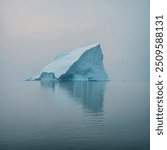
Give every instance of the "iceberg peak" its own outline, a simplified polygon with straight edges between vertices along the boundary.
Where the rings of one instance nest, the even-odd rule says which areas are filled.
[[[108,80],[107,74],[106,73],[104,69],[103,60],[103,56],[102,51],[100,45],[100,43],[95,43],[87,46],[78,48],[68,53],[63,53],[56,56],[54,61],[43,68],[40,73],[36,76],[29,79],[27,80]]]

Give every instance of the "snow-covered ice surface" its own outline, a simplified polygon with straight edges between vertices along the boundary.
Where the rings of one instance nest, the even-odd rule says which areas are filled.
[[[54,61],[43,68],[39,74],[39,75],[26,79],[28,80],[108,80],[107,74],[106,73],[104,69],[103,60],[103,56],[102,51],[100,45],[100,43],[96,43],[90,45],[86,47],[78,48],[68,53],[63,53],[56,56]]]

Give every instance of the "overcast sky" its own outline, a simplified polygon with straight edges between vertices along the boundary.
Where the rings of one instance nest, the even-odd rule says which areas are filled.
[[[95,42],[100,42],[103,50],[105,68],[108,74],[109,78],[113,81],[131,80],[134,81],[149,81],[149,0],[0,0],[0,64],[1,76],[5,79],[10,78],[22,80],[26,75],[34,75],[38,73],[44,65],[46,65],[52,61],[57,53],[64,51],[69,51],[78,47],[88,45]]]

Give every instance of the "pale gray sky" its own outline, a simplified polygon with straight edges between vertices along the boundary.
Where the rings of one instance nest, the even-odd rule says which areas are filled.
[[[3,73],[0,76],[6,79],[22,79],[28,75],[34,75],[38,73],[44,65],[46,65],[52,61],[57,53],[74,49],[81,46],[86,46],[91,43],[100,42],[103,50],[105,67],[110,79],[114,81],[130,80],[134,81],[145,81],[149,80],[149,0],[0,0],[0,68]]]

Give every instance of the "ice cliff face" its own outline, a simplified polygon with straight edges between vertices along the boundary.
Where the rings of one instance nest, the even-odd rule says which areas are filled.
[[[93,44],[86,47],[80,48],[74,50],[69,53],[63,53],[56,56],[54,61],[42,69],[40,73],[36,76],[28,79],[29,80],[76,80],[108,80],[108,79],[107,75],[104,69],[103,60],[103,56],[101,48],[99,43],[95,43],[97,44]]]

